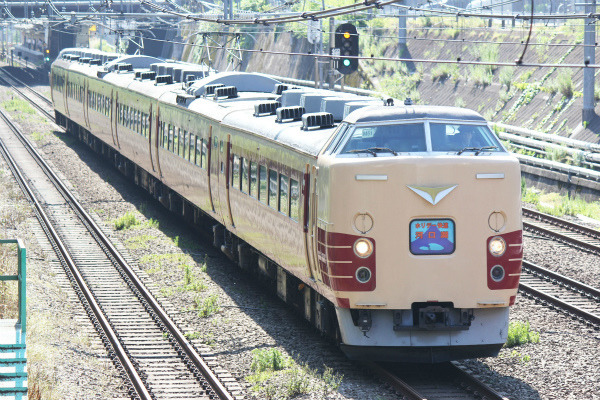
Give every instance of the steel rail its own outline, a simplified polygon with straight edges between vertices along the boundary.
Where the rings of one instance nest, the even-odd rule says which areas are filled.
[[[42,100],[47,104],[51,106],[52,105],[52,101],[37,91],[33,89],[27,84],[20,79],[18,78],[6,71],[4,67],[0,67],[0,69],[4,74],[9,75],[11,80],[12,79],[27,89],[31,92],[36,96]]]
[[[472,394],[476,398],[482,398],[488,400],[507,400],[509,399],[501,395],[480,380],[465,371],[452,362],[447,362],[435,366],[435,376],[441,379],[448,379],[452,381],[464,382],[465,384],[461,386],[465,392]],[[366,366],[382,379],[386,381],[402,394],[406,400],[427,400],[428,398],[423,395],[390,368],[388,368],[378,363],[366,363]]]
[[[9,82],[6,78],[0,76],[0,81],[2,81],[9,85],[14,90],[22,97],[26,100],[30,102],[34,107],[48,118],[54,122],[56,118],[50,113],[39,105],[33,101],[18,88],[14,85]],[[29,91],[36,93],[40,97],[44,99],[44,101],[49,101],[44,96],[38,93],[34,90],[28,87]],[[5,74],[7,74],[11,77],[8,79],[16,79],[11,75],[3,71],[1,71]],[[49,105],[53,104],[50,101]]]
[[[26,141],[28,149],[34,156],[47,173],[49,177],[53,180],[67,198],[98,237],[109,252],[119,264],[128,277],[145,300],[167,328],[194,365],[201,373],[221,400],[234,400],[231,395],[212,371],[180,329],[176,325],[162,306],[145,286],[128,263],[107,237],[89,214],[85,210],[78,201],[51,169],[35,149],[30,145],[28,140],[18,133],[17,135],[21,141]]]
[[[391,371],[376,363],[368,362],[370,363],[366,363],[367,367],[370,369],[390,384],[403,395],[406,400],[427,400],[407,383]]]
[[[551,224],[556,226],[565,228],[573,232],[582,234],[591,238],[598,240],[600,240],[600,231],[569,221],[544,213],[524,207],[522,209],[523,215],[537,220]]]
[[[565,288],[569,289],[600,303],[600,290],[544,268],[523,260],[523,270],[530,271],[533,275],[550,281]],[[598,328],[600,327],[600,315],[591,313],[579,307],[562,300],[548,293],[521,282],[519,285],[519,291],[533,298],[546,302],[573,314],[580,318],[590,322]]]
[[[0,140],[0,147],[4,156],[11,168],[15,177],[30,199],[36,210],[46,231],[50,234],[49,238],[54,244],[55,248],[59,250],[61,256],[67,265],[77,284],[79,289],[87,301],[97,320],[100,324],[114,351],[138,396],[141,400],[149,400],[153,399],[128,354],[122,346],[116,333],[103,313],[94,296],[84,281],[64,243],[56,231],[31,188],[20,171],[15,161],[6,147],[2,140]],[[0,109],[0,117],[15,134],[19,137],[19,132],[12,122],[8,119],[4,112]]]

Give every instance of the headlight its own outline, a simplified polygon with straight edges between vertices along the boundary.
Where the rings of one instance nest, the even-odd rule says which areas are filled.
[[[365,238],[360,238],[355,242],[354,247],[354,251],[356,255],[362,258],[366,258],[370,256],[372,254],[373,250],[373,245],[371,241]]]
[[[492,255],[497,257],[501,256],[505,253],[506,249],[506,244],[505,240],[501,237],[498,236],[491,239],[489,243],[489,251]]]
[[[369,268],[365,267],[361,267],[357,269],[356,274],[356,279],[361,283],[367,283],[371,278],[372,274]]]
[[[502,281],[504,279],[505,275],[505,271],[503,267],[499,265],[495,265],[490,271],[490,276],[493,281],[498,282]]]

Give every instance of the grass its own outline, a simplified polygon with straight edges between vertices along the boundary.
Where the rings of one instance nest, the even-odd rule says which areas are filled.
[[[137,220],[136,215],[132,212],[126,212],[125,214],[113,221],[114,226],[116,230],[123,230],[128,229],[136,225],[138,225],[141,223]]]
[[[343,376],[334,372],[331,368],[325,366],[322,374],[305,364],[295,362],[292,358],[284,354],[276,348],[256,349],[251,352],[253,357],[251,367],[253,374],[245,378],[255,385],[251,388],[260,398],[271,399],[288,399],[309,393],[320,393],[322,398],[330,398],[331,393],[337,391],[342,381]]]
[[[130,249],[148,249],[151,244],[150,242],[157,239],[156,236],[144,234],[130,238],[126,240],[126,246]]]
[[[588,202],[577,195],[573,198],[556,193],[546,193],[533,188],[524,187],[522,183],[522,202],[534,205],[539,211],[556,216],[570,215],[574,216],[578,215],[582,215],[590,218],[599,219],[600,213],[600,202]]]
[[[202,318],[206,318],[212,315],[220,312],[221,308],[219,304],[219,300],[217,295],[213,294],[202,300],[199,298],[195,298],[196,308],[198,312],[198,316]]]
[[[268,349],[256,349],[252,351],[253,357],[251,368],[253,372],[258,373],[266,371],[278,371],[287,368],[293,364],[293,360],[289,357],[282,354],[281,351],[275,348]]]
[[[529,321],[524,322],[522,321],[514,321],[509,323],[509,326],[507,342],[505,343],[505,347],[509,348],[522,345],[529,343],[539,343],[540,337],[539,333],[531,330]]]
[[[30,106],[28,102],[22,99],[18,98],[12,98],[14,99],[3,101],[2,106],[6,111],[13,112],[19,112],[23,114],[30,115],[35,115],[36,113],[34,109]]]
[[[203,282],[201,278],[194,274],[193,270],[193,266],[188,264],[183,264],[184,272],[184,277],[182,286],[185,291],[191,291],[198,292],[206,290],[207,286]]]

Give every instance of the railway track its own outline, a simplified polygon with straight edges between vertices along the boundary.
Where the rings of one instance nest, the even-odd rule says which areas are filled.
[[[547,269],[523,260],[523,268],[519,288],[520,292],[538,302],[560,310],[590,326],[597,330],[600,330],[600,290],[551,271]]]
[[[55,120],[52,107],[52,101],[28,85],[5,70],[4,68],[0,67],[0,82],[4,82],[22,97],[31,103],[35,108],[52,121]]]
[[[523,225],[524,229],[530,232],[559,241],[563,243],[576,248],[596,255],[600,255],[600,231],[556,217],[527,208],[523,208]]]
[[[421,365],[416,369],[414,365],[383,363],[371,363],[367,366],[377,375],[388,383],[404,396],[405,400],[446,400],[450,399],[479,400],[483,399],[490,400],[509,400],[469,373],[461,368],[454,362],[429,365]]]
[[[204,360],[198,350],[189,342],[167,314],[165,309],[140,280],[133,269],[125,260],[65,186],[8,118],[0,110],[0,116],[7,127],[0,126],[0,147],[21,187],[34,205],[38,217],[68,277],[115,364],[127,383],[131,397],[137,399],[234,399],[232,392],[241,397],[239,385],[235,382],[221,383],[220,378],[231,381],[230,376],[223,372],[219,378],[207,364],[213,360]],[[18,166],[26,166],[21,171]]]

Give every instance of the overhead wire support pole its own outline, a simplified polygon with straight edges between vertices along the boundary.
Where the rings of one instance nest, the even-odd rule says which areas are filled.
[[[584,65],[585,65],[583,73],[583,98],[582,123],[589,123],[595,115],[594,109],[595,81],[595,70],[587,65],[595,65],[595,38],[596,34],[595,25],[595,19],[590,16],[596,12],[596,0],[587,0],[586,8],[586,12],[590,17],[585,19],[584,38]]]

